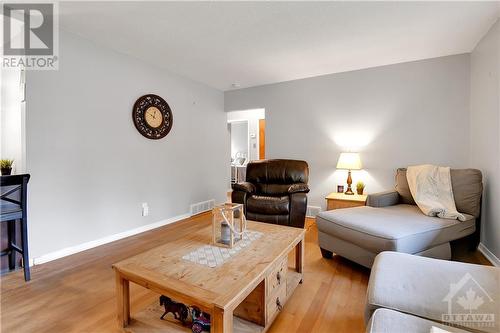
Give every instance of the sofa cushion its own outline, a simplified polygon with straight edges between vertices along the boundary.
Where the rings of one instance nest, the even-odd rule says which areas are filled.
[[[469,332],[458,328],[440,324],[436,322],[389,309],[379,308],[373,314],[367,326],[366,332],[373,333],[393,333],[397,332],[414,333],[430,333],[432,326],[437,327],[449,332],[458,333],[464,333]]]
[[[482,175],[481,171],[474,169],[451,169],[451,176],[453,191],[456,207],[459,212],[479,217],[481,206],[481,198],[483,189],[482,180]]]
[[[308,165],[305,161],[297,160],[273,159],[265,160],[253,161],[247,164],[246,181],[256,184],[258,183],[279,184],[308,183],[308,178],[309,172]]]
[[[472,234],[475,230],[474,217],[466,214],[467,221],[461,222],[455,220],[430,217],[423,214],[416,205],[398,205],[378,208],[365,206],[321,212],[317,217],[316,222],[320,231],[350,242],[370,251],[376,253],[384,251],[394,251],[410,253],[417,253],[438,245]]]
[[[400,203],[412,205],[416,205],[416,204],[410,191],[409,185],[407,181],[406,174],[406,168],[398,168],[396,172],[396,184],[395,188],[398,193],[400,196]]]
[[[289,215],[286,214],[282,215],[277,215],[273,214],[271,215],[263,214],[256,212],[247,212],[246,217],[249,220],[268,223],[272,224],[285,225],[290,225],[289,222]]]
[[[372,267],[367,294],[366,319],[370,318],[373,311],[378,308],[387,308],[437,321],[447,320],[446,314],[492,314],[495,319],[491,326],[478,323],[464,329],[467,330],[485,332],[498,332],[500,327],[500,309],[498,305],[500,301],[500,268],[434,259],[393,252],[383,252],[377,256]],[[469,310],[466,306],[473,300],[474,309]],[[459,320],[453,323],[463,327],[465,322]]]
[[[480,206],[483,187],[482,182],[482,174],[480,170],[474,169],[451,169],[450,171],[454,198],[456,207],[459,212],[471,215],[477,218],[480,213]],[[398,168],[396,174],[396,190],[399,194],[401,203],[414,205],[416,204],[409,189],[409,187],[406,176],[406,168]]]
[[[247,204],[246,206],[247,212],[254,212],[264,214],[276,214],[276,215],[289,213],[289,196],[275,196],[251,195],[247,200]]]
[[[276,184],[260,183],[256,183],[256,185],[257,193],[265,195],[277,196],[284,195],[288,194],[288,191],[291,185],[292,184]]]

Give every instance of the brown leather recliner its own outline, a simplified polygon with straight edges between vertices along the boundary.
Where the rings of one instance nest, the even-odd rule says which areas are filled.
[[[244,209],[247,219],[257,221],[303,228],[307,208],[308,178],[309,173],[308,164],[304,161],[294,160],[274,159],[250,162],[247,166],[246,177],[246,182],[233,184],[232,202],[244,204]]]

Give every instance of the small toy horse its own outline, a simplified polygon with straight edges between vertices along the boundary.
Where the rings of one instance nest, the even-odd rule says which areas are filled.
[[[170,312],[173,314],[175,319],[181,321],[184,326],[188,317],[188,309],[184,304],[172,301],[171,299],[163,295],[161,295],[159,301],[160,299],[160,306],[164,306],[165,310],[163,314],[160,319],[163,320],[164,316]]]
[[[191,307],[192,325],[192,332],[195,333],[200,333],[204,331],[210,331],[210,315],[204,312],[203,312],[198,308],[194,306]]]

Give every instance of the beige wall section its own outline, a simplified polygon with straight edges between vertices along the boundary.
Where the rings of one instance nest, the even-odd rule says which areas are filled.
[[[60,31],[60,63],[58,71],[30,71],[27,77],[27,169],[31,174],[29,203],[30,247],[33,258],[64,248],[123,232],[189,212],[190,204],[214,198],[218,202],[225,201],[227,182],[229,178],[229,140],[222,92],[192,81],[97,45],[75,35]],[[148,93],[158,94],[168,102],[173,112],[173,127],[168,136],[160,140],[149,140],[140,135],[133,125],[131,114],[133,105],[137,98]],[[149,216],[141,217],[141,205],[144,201],[149,204]]]
[[[471,136],[470,159],[470,165],[479,168],[483,171],[485,187],[483,201],[482,220],[481,241],[486,248],[498,258],[500,258],[500,135],[500,86],[499,82],[500,64],[500,21],[497,21],[478,44],[471,54],[471,101],[470,132]]]
[[[365,171],[353,171],[353,181],[364,180],[368,194],[394,187],[394,171],[397,167],[423,163],[432,163],[457,167],[466,167],[469,163],[469,114],[470,70],[469,55],[465,54],[335,74],[225,92],[225,111],[261,108],[266,110],[266,158],[293,158],[307,160],[310,166],[310,186],[309,205],[325,207],[324,196],[335,189],[337,184],[344,184],[347,177],[346,171],[336,171],[335,167],[340,152],[352,149],[360,152]]]

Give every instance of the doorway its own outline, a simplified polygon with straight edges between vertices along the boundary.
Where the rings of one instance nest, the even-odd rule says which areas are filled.
[[[236,121],[230,123],[231,151],[231,158],[234,160],[239,159],[242,163],[238,164],[242,164],[248,159],[249,153],[249,140],[248,136],[249,130],[248,125],[248,121],[244,120],[242,121]]]
[[[231,150],[231,183],[240,182],[245,181],[246,175],[246,166],[249,162],[266,158],[266,136],[265,109],[254,109],[252,110],[244,110],[227,112],[227,118]]]

